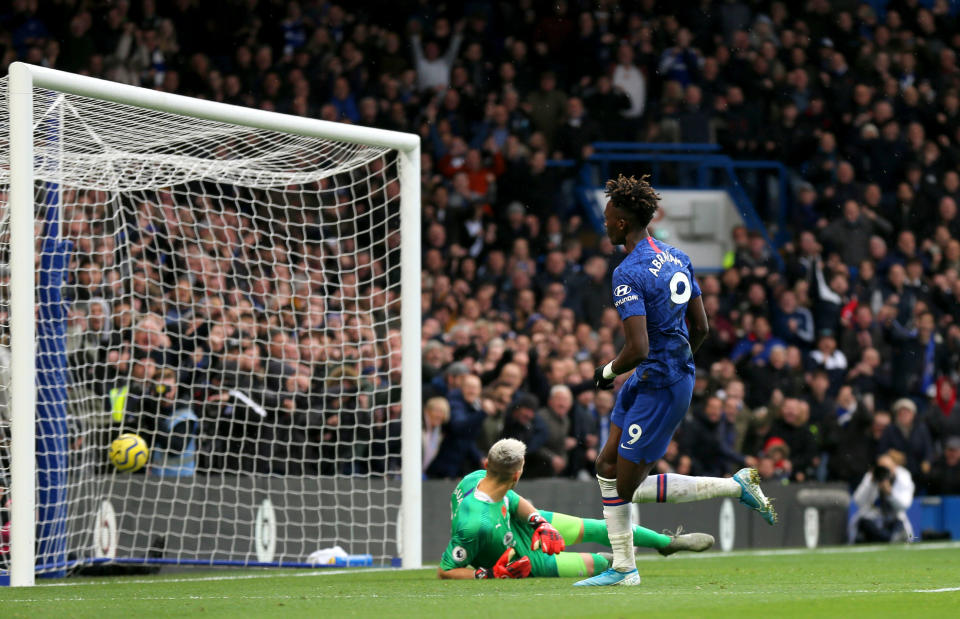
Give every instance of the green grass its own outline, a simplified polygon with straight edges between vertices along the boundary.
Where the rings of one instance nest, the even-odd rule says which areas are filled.
[[[643,584],[634,588],[572,588],[572,579],[530,579],[518,581],[438,581],[433,570],[228,571],[179,573],[154,577],[74,578],[25,589],[0,589],[0,617],[116,617],[133,618],[186,616],[255,618],[274,616],[297,617],[475,617],[508,616],[512,619],[539,617],[737,617],[744,618],[806,616],[817,617],[960,616],[960,544],[919,545],[777,552],[710,554],[700,556],[646,557],[639,563]]]

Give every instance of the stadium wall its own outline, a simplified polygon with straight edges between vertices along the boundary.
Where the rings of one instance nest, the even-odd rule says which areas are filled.
[[[392,480],[356,478],[308,478],[256,476],[229,476],[200,483],[159,479],[143,475],[106,477],[97,517],[87,530],[73,530],[70,534],[79,536],[70,547],[88,547],[93,539],[93,555],[101,559],[125,558],[124,548],[152,548],[162,536],[164,562],[180,557],[191,563],[297,564],[305,562],[311,551],[340,544],[351,554],[373,553],[377,563],[398,553],[395,540],[398,536],[397,512],[371,515],[366,498],[383,492],[400,494],[399,484]],[[699,503],[636,505],[641,523],[652,530],[674,530],[680,524],[688,531],[701,531],[715,535],[719,550],[836,545],[845,542],[849,495],[842,484],[809,484],[768,488],[780,515],[780,523],[773,527],[731,499],[718,499]],[[546,479],[522,481],[518,490],[540,508],[586,517],[602,518],[595,482]],[[423,556],[426,563],[438,561],[449,539],[451,481],[430,480],[423,483]],[[356,522],[352,539],[339,538],[334,523]],[[398,506],[399,495],[388,502]],[[584,550],[600,548],[583,545]]]
[[[155,548],[162,537],[163,560],[186,559],[185,563],[232,564],[275,564],[295,566],[306,562],[309,553],[339,544],[351,554],[373,554],[377,561],[398,556],[397,540],[399,528],[400,483],[392,480],[345,477],[302,478],[255,475],[225,476],[218,480],[196,478],[172,480],[140,475],[128,475],[103,479],[105,486],[91,531],[74,530],[71,548],[87,548],[93,539],[92,553],[96,559],[125,558],[143,559],[123,550]],[[371,506],[370,497],[388,493],[389,513],[384,514],[382,501]],[[352,540],[341,537],[343,530],[349,530]],[[344,528],[344,523],[354,523],[352,528]]]
[[[635,521],[654,531],[675,530],[681,524],[686,531],[697,531],[713,534],[717,541],[715,548],[721,550],[757,548],[814,547],[845,543],[849,494],[844,484],[806,484],[802,485],[765,487],[765,492],[773,499],[781,520],[772,528],[756,514],[730,499],[718,499],[688,504],[653,504],[635,505]],[[541,509],[555,511],[583,517],[602,518],[598,489],[595,482],[552,479],[523,480],[516,490]],[[426,563],[439,560],[449,539],[449,528],[438,523],[449,523],[450,495],[453,487],[450,482],[428,481],[424,483],[424,543],[423,556]],[[599,546],[584,544],[576,547],[583,550],[600,550]]]

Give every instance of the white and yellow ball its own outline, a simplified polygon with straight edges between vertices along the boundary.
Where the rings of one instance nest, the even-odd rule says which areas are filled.
[[[147,444],[139,435],[131,433],[120,434],[111,444],[109,455],[110,460],[119,472],[134,472],[144,467],[148,463],[149,451]]]

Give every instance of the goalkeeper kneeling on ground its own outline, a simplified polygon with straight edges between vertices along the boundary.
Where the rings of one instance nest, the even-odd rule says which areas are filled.
[[[609,546],[605,522],[538,510],[513,490],[522,475],[526,446],[516,439],[502,439],[490,448],[485,464],[486,468],[467,475],[457,486],[451,497],[451,538],[441,560],[437,576],[442,579],[467,579],[545,577],[585,577],[600,573],[609,567],[611,556],[605,553],[564,552],[568,543],[592,542]],[[715,542],[712,536],[700,533],[665,535],[634,525],[634,545],[656,549],[665,556],[681,550],[704,551]]]

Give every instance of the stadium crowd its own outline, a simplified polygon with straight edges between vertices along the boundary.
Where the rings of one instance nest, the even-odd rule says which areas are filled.
[[[692,408],[658,470],[724,476],[747,463],[773,481],[842,480],[855,487],[879,456],[895,449],[921,492],[960,494],[960,214],[960,27],[947,2],[826,0],[690,2],[587,0],[375,3],[376,9],[319,0],[167,1],[14,0],[0,15],[1,64],[20,60],[152,88],[287,113],[417,133],[422,137],[424,466],[426,476],[453,478],[478,467],[480,455],[501,436],[523,439],[529,447],[527,476],[587,476],[608,432],[613,394],[592,390],[593,368],[613,357],[623,340],[609,279],[623,255],[581,217],[557,159],[584,160],[599,140],[716,142],[733,157],[783,160],[792,170],[791,242],[776,250],[744,227],[732,230],[733,250],[723,272],[699,274],[712,332],[697,357],[697,380]],[[291,311],[271,322],[263,319],[264,308],[292,303],[288,272],[271,270],[244,279],[243,294],[219,294],[192,269],[173,281],[154,271],[157,258],[145,248],[128,280],[102,261],[111,252],[89,247],[75,275],[86,353],[118,376],[133,362],[135,378],[167,385],[154,400],[174,400],[177,386],[201,384],[196,361],[209,352],[222,363],[243,365],[261,404],[290,418],[271,429],[306,453],[273,458],[241,437],[226,449],[240,460],[225,466],[288,472],[357,472],[393,470],[398,456],[397,410],[380,410],[355,387],[347,395],[325,391],[331,373],[362,375],[360,364],[329,363],[327,352],[344,346],[325,324],[330,312]],[[181,340],[185,323],[199,348],[173,362],[120,343]],[[188,263],[220,262],[201,243],[169,245],[161,226],[140,231]],[[119,308],[113,291],[157,285],[162,307]],[[179,320],[193,298],[237,328],[225,334],[209,316]],[[347,457],[325,452],[372,438],[381,451]],[[243,231],[243,213],[226,209],[217,216]],[[362,309],[395,316],[396,303]],[[313,408],[324,411],[316,423],[300,419]],[[371,342],[362,333],[350,343],[357,351]],[[355,282],[327,282],[328,295]],[[379,257],[367,255],[365,268],[377,272]],[[270,439],[259,426],[240,434]],[[400,368],[388,368],[388,388]]]

